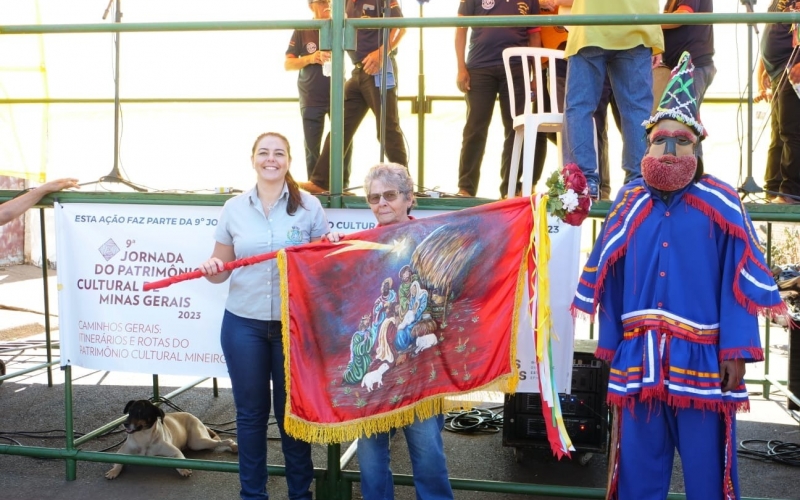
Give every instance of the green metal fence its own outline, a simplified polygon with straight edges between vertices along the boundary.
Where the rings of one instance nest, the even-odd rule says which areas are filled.
[[[0,26],[0,34],[72,34],[105,32],[224,31],[294,29],[320,29],[321,49],[332,50],[332,74],[344,74],[344,51],[355,46],[355,30],[359,28],[496,27],[529,25],[530,21],[523,17],[488,16],[482,17],[375,19],[345,19],[343,2],[333,2],[331,21],[299,20],[220,22],[94,24],[66,25],[30,25]],[[111,462],[227,472],[238,472],[238,463],[129,456],[79,450],[76,446],[119,424],[117,420],[76,440],[73,433],[73,404],[71,371],[68,366],[65,373],[65,414],[67,434],[65,448],[52,448],[0,445],[0,454],[65,459],[67,480],[75,480],[77,461]],[[570,25],[667,24],[704,24],[785,23],[800,22],[800,14],[769,13],[765,14],[680,14],[629,16],[570,16]],[[142,193],[58,193],[56,198],[65,202],[203,205],[221,205],[229,197],[224,195],[189,195]],[[461,479],[452,479],[453,489],[575,498],[604,498],[606,491],[596,488],[567,487]],[[342,470],[340,444],[328,446],[327,468],[315,470],[317,498],[324,500],[350,499],[352,495],[352,483],[359,480],[358,472]],[[771,222],[800,222],[800,208],[788,205],[766,205],[746,204],[753,221],[768,221],[768,248],[771,248]],[[343,143],[341,134],[331,134],[331,193],[342,193],[342,172]],[[43,269],[48,358],[47,362],[32,368],[0,377],[0,382],[35,370],[48,369],[48,383],[52,386],[51,367],[60,361],[52,359],[47,291],[47,271]],[[343,129],[343,82],[334,78],[331,95],[331,129]],[[421,209],[457,209],[484,203],[479,199],[423,199],[418,200]],[[426,96],[422,78],[417,96],[411,99],[419,115],[419,150],[424,150],[424,114],[434,96]],[[770,358],[766,349],[765,378],[747,382],[762,384],[767,398],[772,385],[798,402],[781,381],[770,375]],[[320,199],[328,208],[365,208],[362,198],[333,195]],[[101,100],[42,99],[7,99],[0,102],[8,104],[107,101]],[[752,167],[752,85],[748,85],[748,100],[748,167]],[[251,102],[247,99],[210,99],[154,99],[141,101],[154,102]],[[562,25],[564,19],[556,16],[537,16],[536,23],[541,26]],[[608,201],[593,205],[592,217],[603,217],[608,209]],[[418,183],[424,185],[424,158],[420,152]],[[412,485],[411,476],[395,475],[395,484]],[[47,255],[43,216],[41,217],[42,255]],[[50,196],[41,201],[40,216],[45,207],[52,207],[54,197]],[[749,68],[752,68],[752,30],[750,30],[748,48]],[[269,466],[269,474],[284,475],[283,467]],[[16,192],[0,191],[0,202],[10,199]],[[175,396],[194,386],[198,381],[175,391],[168,396]],[[154,396],[159,394],[158,376],[154,374],[153,385]],[[285,102],[287,99],[258,99],[264,102]],[[670,494],[669,499],[685,498],[685,494]],[[770,331],[767,323],[766,345],[769,345]]]

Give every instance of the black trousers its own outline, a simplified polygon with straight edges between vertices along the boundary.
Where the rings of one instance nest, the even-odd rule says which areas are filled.
[[[783,142],[780,137],[780,127],[778,89],[779,78],[771,82],[772,98],[770,104],[772,109],[770,114],[771,138],[767,153],[767,157],[764,189],[776,193],[780,191],[781,179],[780,165],[783,149]]]
[[[367,111],[371,110],[376,119],[376,135],[380,141],[381,105],[380,88],[375,86],[375,78],[356,67],[344,86],[344,123],[343,138],[345,159],[349,158],[355,133],[366,115]],[[403,135],[399,122],[397,96],[397,87],[387,90],[385,149],[388,161],[408,166],[408,158]],[[329,189],[330,159],[330,135],[327,136],[324,147],[309,179],[319,187]],[[346,160],[343,169],[343,186],[348,188],[350,179],[350,164]],[[398,81],[397,64],[393,59],[392,63],[395,73],[395,81]]]
[[[504,65],[500,65],[469,70],[471,88],[465,95],[467,106],[467,117],[462,137],[462,145],[459,164],[459,174],[458,187],[473,196],[476,194],[480,178],[480,170],[496,99],[499,94],[501,117],[504,129],[504,139],[500,170],[501,175],[500,196],[507,194],[509,181],[511,156],[513,148],[514,138],[513,120],[510,109],[508,88]],[[514,72],[515,105],[517,115],[523,112],[527,98],[520,64]],[[522,155],[520,155],[520,165],[518,169],[517,190],[521,188]]]
[[[778,191],[782,194],[800,196],[800,100],[784,73],[779,79],[783,81],[778,85],[779,81],[773,82],[772,139],[768,150],[767,167],[765,175],[765,188],[770,191]]]
[[[325,125],[325,116],[329,114],[329,106],[308,106],[301,108],[301,115],[303,123],[304,140],[305,156],[308,178],[311,178],[313,171],[320,156],[320,152]],[[348,167],[351,163],[352,150],[345,155],[344,162]]]

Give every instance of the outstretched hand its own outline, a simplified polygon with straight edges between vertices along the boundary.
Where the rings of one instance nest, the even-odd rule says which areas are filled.
[[[9,222],[15,219],[37,204],[47,195],[68,188],[79,188],[77,179],[69,178],[64,178],[51,181],[34,188],[23,191],[14,198],[0,205],[0,226],[4,225]]]
[[[38,187],[42,192],[47,194],[52,193],[66,189],[79,188],[78,180],[74,178],[62,178],[50,181]]]

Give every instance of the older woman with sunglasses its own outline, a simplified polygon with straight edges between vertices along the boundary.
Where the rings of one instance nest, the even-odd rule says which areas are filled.
[[[410,456],[417,498],[424,500],[453,500],[453,494],[449,481],[441,434],[444,422],[443,416],[439,415],[425,420],[417,420],[402,429],[405,434]],[[415,203],[413,182],[406,168],[396,163],[382,163],[371,168],[364,181],[367,202],[381,227],[411,220],[410,212]],[[374,434],[360,438],[358,442],[357,453],[360,469],[362,495],[365,500],[394,500],[392,473],[390,466],[390,437],[394,434],[394,430],[390,433]]]

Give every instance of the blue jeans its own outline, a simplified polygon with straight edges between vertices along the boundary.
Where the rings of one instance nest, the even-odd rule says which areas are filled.
[[[698,109],[704,98],[707,89],[713,81],[717,71],[714,64],[695,68],[693,76]]]
[[[267,476],[267,428],[271,405],[270,379],[273,385],[274,411],[281,437],[282,450],[284,454],[289,500],[312,500],[310,486],[313,479],[313,467],[310,444],[287,436],[284,429],[284,414],[286,399],[284,371],[284,359],[281,332],[281,322],[256,320],[240,317],[225,310],[221,330],[221,343],[231,381],[236,410],[237,434],[239,449],[239,472],[241,488],[240,495],[243,500],[270,498],[266,492]]]
[[[712,64],[702,67],[696,67],[693,73],[694,83],[698,110],[703,100],[708,86],[712,83],[717,71],[714,65]],[[704,141],[699,141],[697,145],[697,156],[702,159],[702,145]]]
[[[623,144],[622,166],[625,173],[625,184],[641,177],[641,163],[646,151],[645,131],[642,123],[649,118],[653,101],[652,88],[651,49],[642,45],[626,50],[608,50],[597,47],[584,47],[568,59],[566,98],[564,118],[566,129],[563,154],[565,163],[577,163],[590,183],[599,184],[597,169],[597,156],[594,146],[592,119],[601,97],[605,77],[609,76],[614,97],[620,110]]]
[[[440,415],[422,421],[416,420],[410,425],[402,428],[405,434],[410,456],[417,500],[453,500],[453,493],[449,481],[441,434],[444,423],[444,417]],[[358,439],[357,455],[360,467],[361,488],[363,500],[394,500],[394,491],[392,473],[390,466],[390,433],[381,433]]]

